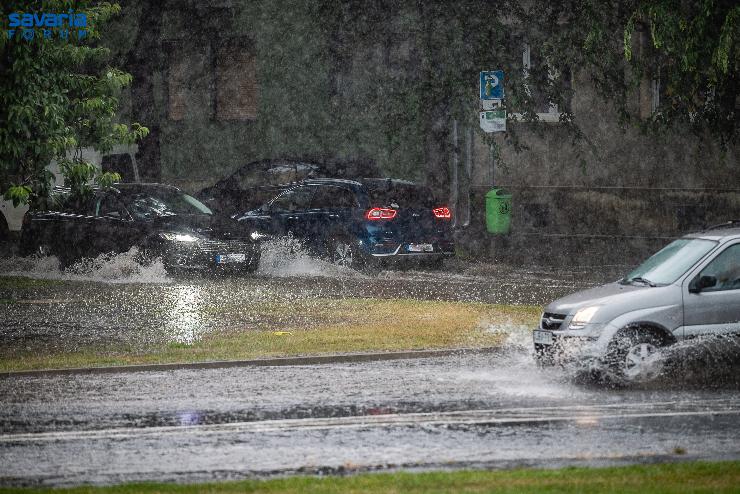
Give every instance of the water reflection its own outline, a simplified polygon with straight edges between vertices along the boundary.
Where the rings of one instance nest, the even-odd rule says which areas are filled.
[[[165,320],[165,333],[170,336],[172,341],[184,344],[191,344],[198,340],[205,331],[205,327],[203,315],[204,303],[204,298],[201,287],[197,285],[182,285],[169,288],[165,298],[164,305],[166,309]]]

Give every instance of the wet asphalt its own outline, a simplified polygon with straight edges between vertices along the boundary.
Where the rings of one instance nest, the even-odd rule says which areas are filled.
[[[612,389],[580,381],[566,368],[539,368],[533,363],[527,333],[513,331],[500,354],[341,364],[51,376],[15,376],[0,378],[0,485],[48,485],[109,484],[131,481],[170,481],[181,482],[404,469],[545,467],[740,458],[740,372],[735,360],[694,359],[700,371],[681,368],[645,389]],[[264,300],[351,297],[390,297],[541,305],[578,289],[615,279],[625,267],[554,269],[474,264],[454,261],[441,272],[387,271],[371,277],[299,259],[287,266],[267,263],[256,276],[172,279],[156,269],[143,270],[118,257],[72,273],[59,274],[44,260],[29,265],[20,260],[0,260],[0,275],[29,276],[54,282],[24,286],[0,284],[0,300],[13,300],[1,306],[0,334],[3,351],[70,348],[83,344],[127,343],[131,348],[175,337],[185,327],[194,332],[219,329],[227,318],[204,318],[196,307],[223,304],[229,306]]]
[[[7,378],[0,380],[0,483],[7,485],[46,485],[107,484],[135,480],[182,482],[279,476],[296,473],[317,474],[384,470],[473,467],[506,468],[517,466],[607,465],[642,462],[740,458],[740,400],[737,383],[708,383],[667,380],[644,389],[611,389],[576,383],[565,369],[535,367],[522,341],[511,341],[503,356],[480,355],[355,364],[145,372],[129,374]]]

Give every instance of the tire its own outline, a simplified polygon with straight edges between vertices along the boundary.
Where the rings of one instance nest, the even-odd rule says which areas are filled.
[[[644,384],[652,381],[660,375],[664,367],[663,356],[660,350],[668,344],[665,338],[650,330],[638,328],[629,330],[617,335],[607,358],[609,373],[619,384]]]
[[[422,261],[422,267],[429,270],[438,271],[442,269],[444,264],[444,257],[438,256],[431,259],[427,259]]]
[[[331,239],[328,246],[328,256],[331,263],[337,266],[358,269],[360,262],[360,255],[356,243],[346,236],[338,236]]]
[[[357,241],[349,236],[343,235],[339,235],[329,240],[327,248],[329,262],[340,267],[346,267],[355,270],[367,273],[371,273],[376,271],[376,264],[373,258],[362,251],[359,246]]]
[[[33,254],[41,258],[48,257],[52,255],[52,249],[48,244],[44,243],[38,243],[34,249]]]

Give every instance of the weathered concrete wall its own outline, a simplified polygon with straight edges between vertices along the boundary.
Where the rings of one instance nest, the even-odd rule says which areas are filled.
[[[444,101],[431,104],[418,90],[425,73],[436,70],[470,72],[473,68],[460,41],[464,31],[440,20],[430,21],[418,3],[390,3],[380,10],[362,3],[274,2],[268,0],[164,1],[159,9],[143,8],[142,0],[127,0],[117,33],[126,60],[158,62],[136,66],[150,71],[138,87],[135,82],[127,112],[158,130],[162,180],[196,192],[243,164],[262,158],[295,157],[375,161],[387,176],[420,180],[456,195],[448,185],[456,173],[459,181],[457,206],[464,208],[470,191],[470,225],[460,231],[462,250],[477,255],[552,260],[556,249],[575,263],[583,251],[640,258],[658,242],[701,224],[740,216],[737,199],[740,182],[737,147],[724,150],[711,140],[678,130],[660,135],[646,135],[636,128],[622,129],[612,108],[595,96],[586,73],[577,73],[574,79],[575,99],[570,103],[585,139],[575,142],[560,124],[509,124],[527,150],[516,152],[511,144],[503,144],[493,179],[490,173],[490,151],[477,124],[477,80],[471,75],[469,120],[458,116],[457,171],[453,174],[452,116]],[[255,59],[257,112],[249,118],[236,119],[219,116],[219,46],[228,40],[238,40],[243,51]],[[514,192],[514,229],[508,242],[495,240],[484,232],[482,193],[493,183],[511,187]],[[183,83],[176,96],[183,106],[171,111],[171,71],[182,70]],[[474,129],[469,163],[465,158],[467,129]],[[562,236],[558,242],[530,241],[537,236]],[[143,29],[151,29],[154,40],[142,36],[129,40]],[[606,239],[616,237],[637,237],[617,244]],[[635,94],[635,105],[646,95]],[[146,15],[161,15],[157,23]],[[175,58],[177,49],[185,58]]]
[[[612,108],[594,93],[585,74],[580,74],[574,82],[575,95],[571,106],[585,138],[577,142],[558,124],[537,124],[515,123],[510,125],[529,149],[518,152],[501,138],[501,160],[495,163],[492,183],[490,150],[479,131],[476,136],[471,177],[471,223],[459,235],[463,251],[472,255],[537,263],[635,263],[676,236],[731,219],[740,219],[740,169],[737,146],[724,148],[712,139],[678,129],[658,135],[645,133],[637,126],[621,127]],[[512,233],[505,239],[497,238],[485,232],[484,194],[494,183],[513,192]],[[467,125],[476,125],[472,119]]]

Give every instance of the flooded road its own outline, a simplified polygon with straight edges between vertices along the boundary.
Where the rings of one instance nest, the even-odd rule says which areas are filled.
[[[0,483],[10,485],[113,483],[136,480],[175,481],[179,482],[264,477],[295,473],[320,473],[428,468],[596,465],[703,458],[708,459],[740,458],[740,400],[737,382],[707,384],[669,380],[644,389],[609,389],[575,384],[566,371],[551,368],[537,369],[520,341],[512,341],[502,356],[481,355],[369,363],[132,373],[128,374],[5,378],[0,381]]]
[[[740,458],[740,403],[737,365],[712,376],[682,371],[644,389],[610,389],[579,383],[567,369],[537,367],[532,361],[529,332],[514,327],[500,353],[357,363],[67,375],[5,376],[0,379],[0,485],[49,485],[108,484],[131,481],[194,481],[403,469],[534,466],[596,465],[706,458]],[[258,328],[265,322],[251,317],[250,304],[350,298],[433,300],[540,305],[578,289],[616,279],[625,267],[611,266],[551,269],[450,262],[442,272],[386,270],[374,276],[340,270],[313,260],[295,259],[287,265],[272,264],[268,259],[257,275],[173,279],[153,265],[144,269],[121,257],[98,260],[97,264],[62,273],[47,264],[53,260],[4,259],[0,263],[1,352],[67,351],[86,346],[124,345],[131,351],[162,341],[196,336],[237,324]]]
[[[350,298],[405,299],[540,305],[581,288],[616,279],[625,267],[584,267],[558,270],[535,267],[515,268],[508,266],[450,261],[442,271],[384,271],[371,276],[306,257],[279,262],[267,255],[263,260],[258,274],[251,276],[230,275],[170,278],[159,265],[143,267],[133,262],[133,254],[110,257],[102,256],[93,262],[87,262],[61,273],[55,267],[55,259],[0,258],[0,309],[4,316],[0,322],[0,339],[4,348],[22,348],[26,351],[73,351],[82,346],[94,346],[104,350],[137,350],[170,341],[188,343],[208,333],[232,328],[273,329],[259,313],[266,303],[288,305],[295,302]]]

